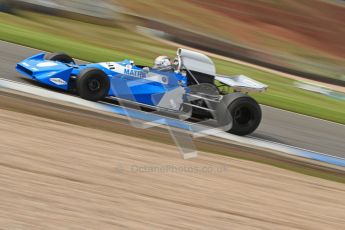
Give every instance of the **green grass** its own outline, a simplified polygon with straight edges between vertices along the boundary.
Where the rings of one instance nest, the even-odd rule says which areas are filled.
[[[252,96],[262,104],[268,105],[279,108],[328,120],[340,123],[345,124],[345,101],[335,99],[319,94],[306,91],[295,87],[294,84],[294,80],[288,79],[275,74],[273,74],[234,63],[216,60],[216,62],[218,72],[231,75],[241,74],[245,74],[265,84],[269,85],[269,88],[267,92],[258,94],[252,94]]]
[[[176,48],[159,42],[120,27],[113,27],[97,25],[73,20],[40,14],[24,12],[19,12],[17,16],[0,13],[0,39],[52,52],[57,51],[64,51],[77,58],[90,61],[96,62],[100,61],[121,60],[125,58],[133,59],[137,63],[145,65],[152,65],[153,57],[163,54],[173,56],[175,52]],[[258,94],[252,94],[260,103],[287,110],[345,124],[345,101],[336,100],[328,97],[299,89],[293,86],[294,81],[274,74],[230,62],[214,59],[219,73],[231,75],[238,74],[244,74],[264,83],[269,85],[269,89],[266,93]]]
[[[125,58],[129,58],[141,63],[151,65],[155,56],[164,53],[171,55],[175,54],[174,48],[137,34],[120,27],[110,27],[92,24],[73,20],[33,13],[23,12],[19,12],[18,16],[0,13],[0,39],[3,40],[52,52],[57,51],[64,51],[76,58],[92,61],[98,61],[121,60]]]

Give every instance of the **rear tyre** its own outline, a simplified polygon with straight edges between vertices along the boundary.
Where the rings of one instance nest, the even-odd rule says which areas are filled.
[[[93,101],[97,101],[102,100],[107,96],[110,86],[110,82],[108,76],[102,71],[96,68],[89,68],[82,70],[80,74],[77,81],[77,91],[79,95],[79,96],[87,100]]]
[[[68,55],[64,53],[49,53],[51,54],[46,54],[44,58],[45,58],[46,60],[57,61],[67,64],[75,64],[75,61]]]
[[[228,101],[227,100],[228,106],[228,110],[232,117],[233,121],[232,128],[227,132],[241,136],[250,134],[256,130],[260,123],[262,118],[262,114],[261,109],[258,103],[252,98],[244,94],[240,93],[233,94],[229,94]]]

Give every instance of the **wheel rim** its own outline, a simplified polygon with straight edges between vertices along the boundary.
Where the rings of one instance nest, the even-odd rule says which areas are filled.
[[[90,91],[95,92],[95,91],[99,91],[101,87],[101,82],[99,80],[95,79],[91,79],[88,83],[88,87]]]
[[[249,124],[252,119],[252,113],[250,109],[247,107],[243,106],[238,108],[234,111],[234,120],[237,124],[244,125]]]

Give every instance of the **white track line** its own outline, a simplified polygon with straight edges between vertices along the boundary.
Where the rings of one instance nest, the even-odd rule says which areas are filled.
[[[251,137],[242,137],[222,132],[218,132],[214,130],[207,130],[195,136],[208,135],[232,141],[251,147],[258,147],[277,151],[291,155],[307,158],[339,166],[345,167],[345,159],[340,157],[334,156],[287,145],[274,142]],[[0,89],[4,88],[22,92],[46,98],[67,102],[97,110],[124,115],[127,114],[120,111],[124,109],[119,106],[88,101],[80,98],[52,91],[38,87],[1,78],[0,79]],[[148,113],[129,109],[126,110],[133,112],[137,115],[143,114],[142,118],[153,117],[148,120],[151,122],[155,122],[164,120],[168,120],[176,123],[175,127],[182,124],[181,128],[186,129],[186,127],[193,126],[194,124],[171,118],[157,119],[157,117],[163,117]],[[158,122],[160,123],[164,125],[164,123]]]

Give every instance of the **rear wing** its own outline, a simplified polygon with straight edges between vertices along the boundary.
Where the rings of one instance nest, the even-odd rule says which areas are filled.
[[[195,51],[179,48],[177,51],[177,70],[180,71],[185,69],[193,78],[197,84],[202,83],[212,83],[214,79],[218,81],[222,84],[230,87],[239,92],[262,92],[266,90],[268,86],[243,75],[233,76],[233,77],[221,75],[217,75],[215,66],[212,60],[207,56],[201,53]],[[193,74],[193,72],[197,72],[197,74]],[[201,77],[202,81],[199,81]]]
[[[234,89],[235,91],[240,92],[262,92],[267,90],[268,86],[264,84],[254,80],[244,75],[233,76],[233,77],[221,75],[216,75],[215,79],[224,85],[228,86]]]

